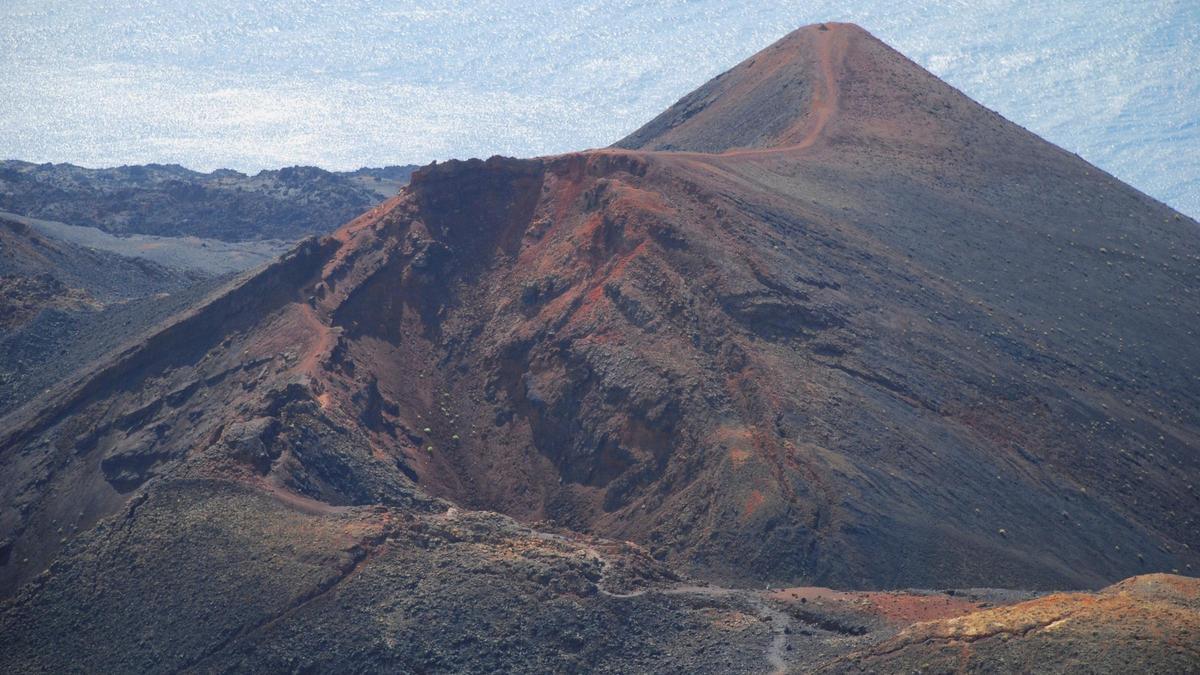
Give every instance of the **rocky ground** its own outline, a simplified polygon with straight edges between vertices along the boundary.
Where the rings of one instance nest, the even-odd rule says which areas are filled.
[[[63,286],[87,295],[100,303],[143,297],[164,290],[179,288],[206,275],[171,269],[150,261],[78,245],[46,234],[23,219],[0,215],[0,275],[12,280],[21,279],[53,278]]]
[[[247,254],[243,259],[226,255],[210,264],[164,265],[146,258],[72,242],[40,227],[44,224],[16,216],[0,215],[0,415],[44,392],[47,388],[114,349],[140,341],[153,326],[199,301],[235,269],[244,270],[259,259]]]
[[[1095,593],[1052,594],[1035,600],[912,625],[891,638],[821,666],[816,672],[1029,672],[1046,671],[1104,673],[1154,672],[1169,673],[1193,672],[1200,663],[1200,580],[1160,574],[1131,578]]]
[[[293,167],[261,172],[252,176],[226,169],[204,174],[173,165],[126,166],[106,169],[88,169],[67,164],[41,164],[10,160],[0,162],[0,211],[98,229],[120,235],[191,236],[229,241],[274,240],[293,241],[308,235],[327,233],[380,201],[394,195],[405,183],[415,166],[399,166],[334,173],[314,167]]]
[[[294,239],[315,232],[325,232],[399,190],[406,183],[412,167],[393,167],[336,173],[306,168],[264,172],[252,178],[229,170],[203,174],[172,166],[149,166],[94,170],[72,166],[0,161],[0,209],[9,208],[28,214],[80,219],[66,223],[0,211],[0,414],[11,410],[106,353],[143,337],[155,324],[197,302],[233,275],[267,264],[294,245]]]
[[[224,481],[169,480],[139,494],[126,511],[103,521],[73,541],[61,558],[0,608],[0,663],[7,672],[296,672],[693,672],[718,673],[803,672],[984,672],[988,671],[1187,672],[1196,662],[1199,581],[1167,575],[1134,578],[1095,594],[1056,594],[1020,603],[1018,594],[985,590],[861,593],[805,588],[773,591],[730,589],[681,579],[637,546],[527,527],[493,513],[464,511],[428,500],[399,507],[337,507]]]
[[[1197,511],[1200,347],[1186,318],[1200,314],[1200,226],[974,104],[852,25],[804,28],[729,73],[618,148],[526,160],[499,157],[423,167],[404,191],[323,238],[309,238],[268,267],[221,284],[129,345],[109,352],[0,421],[0,669],[18,672],[81,670],[523,672],[931,672],[1192,670],[1197,662]],[[749,129],[777,90],[798,87],[803,105],[764,129]],[[720,147],[692,146],[732,133]]]
[[[295,241],[265,240],[230,242],[193,236],[113,235],[95,228],[67,224],[0,212],[0,218],[25,224],[46,239],[73,245],[87,249],[114,253],[122,257],[149,261],[165,268],[199,277],[209,277],[244,271],[270,262],[291,248]]]
[[[113,351],[138,343],[149,329],[192,306],[230,278],[226,276],[190,283],[181,289],[99,306],[91,298],[81,305],[64,302],[79,293],[76,289],[59,290],[57,279],[50,282],[54,289],[49,295],[20,293],[5,297],[14,298],[30,311],[21,313],[29,319],[18,326],[0,330],[0,414],[7,413],[34,398]],[[29,279],[19,276],[15,283],[25,285]]]

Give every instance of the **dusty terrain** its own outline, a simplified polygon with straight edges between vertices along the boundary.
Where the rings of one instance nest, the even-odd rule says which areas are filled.
[[[1149,672],[1172,673],[1193,672],[1200,663],[1200,580],[1170,575],[1158,574],[1131,578],[1092,594],[1075,593],[1050,595],[1031,601],[912,625],[894,637],[823,665],[817,672],[1038,672],[1050,668],[1066,672],[1112,673]]]
[[[95,246],[94,236],[104,234],[90,228],[71,228],[90,233],[86,243],[57,236],[63,226],[0,213],[0,416],[34,397],[80,368],[84,368],[113,349],[140,341],[158,323],[193,305],[234,272],[262,265],[260,252],[273,248],[265,244],[220,243],[225,250],[218,257],[202,247],[203,255],[195,255],[190,243],[164,238],[154,242],[163,256],[142,256],[138,243],[113,239],[112,243],[126,246]]]
[[[0,212],[0,218],[27,224],[34,231],[49,239],[95,250],[112,252],[124,257],[150,261],[168,269],[201,277],[215,276],[242,271],[267,264],[292,248],[295,241],[263,240],[232,242],[191,236],[113,235],[95,228],[38,219]]]
[[[1197,224],[965,98],[855,26],[831,24],[801,29],[693,94],[614,148],[544,158],[455,161],[419,169],[405,190],[324,238],[309,239],[263,271],[224,284],[134,344],[110,353],[0,421],[0,633],[0,670],[296,670],[717,672],[970,670],[1186,669],[1196,664],[1198,514],[1200,247]]]
[[[114,310],[163,305],[156,318],[162,320],[186,306],[162,301],[200,282],[207,276],[192,270],[171,269],[153,262],[77,245],[47,235],[20,218],[0,214],[0,414],[37,395],[60,377],[67,362],[81,368],[108,350],[92,348],[101,346],[114,347],[110,339],[121,333],[108,324],[105,330],[87,330],[101,318],[115,318]],[[144,335],[151,325],[145,322],[134,325],[133,316],[123,310],[121,323],[129,322],[131,330],[124,336]],[[90,344],[88,348],[73,350],[72,344]]]
[[[393,195],[407,182],[412,166],[333,173],[312,169],[281,170],[250,177],[227,170],[204,175],[177,167],[152,165],[93,170],[67,165],[39,165],[7,160],[0,163],[0,203],[25,212],[79,218],[84,224],[71,224],[0,211],[0,414],[5,413],[112,350],[138,341],[160,321],[192,305],[229,277],[267,264],[292,247],[296,238],[316,232],[324,233],[361,211]],[[204,234],[228,237],[231,241],[196,236]],[[288,240],[269,239],[270,233]],[[136,232],[164,232],[169,236]]]
[[[67,301],[74,296],[88,296],[99,302],[140,297],[168,288],[184,285],[195,279],[181,271],[173,270],[152,262],[77,245],[47,235],[20,218],[0,215],[0,275],[16,283],[16,279],[52,278],[65,288],[74,289],[71,293],[63,292],[61,300]],[[8,315],[4,323],[10,327],[19,323],[16,316]],[[3,301],[12,301],[12,297],[6,294]]]

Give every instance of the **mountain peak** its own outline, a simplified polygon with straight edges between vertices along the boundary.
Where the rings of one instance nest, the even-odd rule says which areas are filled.
[[[756,155],[764,151],[776,155],[846,143],[910,148],[917,156],[950,148],[961,151],[984,138],[1004,139],[987,150],[1004,153],[1006,147],[1033,142],[1044,150],[1048,145],[966,96],[857,25],[841,23],[822,23],[799,28],[688,94],[638,130],[614,144],[616,148],[713,154]]]
[[[617,143],[616,147],[647,150],[677,150],[715,153],[737,148],[768,148],[812,145],[824,130],[838,105],[840,72],[847,45],[865,40],[879,43],[868,32],[854,24],[820,23],[797,29],[689,94],[645,125]]]
[[[322,240],[310,239],[278,262],[230,283],[0,421],[0,671],[125,670],[515,671],[637,670],[805,670],[853,649],[833,670],[885,663],[889,672],[961,666],[964,635],[980,663],[1079,670],[1077,655],[1098,650],[1093,630],[1060,629],[1060,617],[1082,611],[1115,657],[1157,672],[1186,671],[1197,631],[1196,585],[1168,575],[1141,578],[1094,596],[1056,596],[895,634],[864,607],[922,622],[1024,597],[1004,590],[918,596],[821,592],[817,588],[1097,588],[1138,573],[1200,569],[1200,525],[1194,517],[1200,473],[1200,343],[1192,333],[1200,308],[1197,225],[980,106],[854,26],[827,24],[799,30],[699,90],[615,150],[438,163],[417,171],[405,189]],[[1166,615],[1183,629],[1156,640],[1134,640]]]

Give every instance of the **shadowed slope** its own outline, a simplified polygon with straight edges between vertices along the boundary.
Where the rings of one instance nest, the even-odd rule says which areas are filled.
[[[677,126],[679,152],[612,149],[527,160],[455,161],[423,168],[399,196],[224,292],[83,378],[4,420],[0,561],[9,592],[58,560],[75,527],[85,531],[167,481],[219,479],[317,511],[378,504],[425,519],[446,506],[435,498],[638,544],[678,570],[741,583],[814,583],[845,587],[1007,586],[1037,589],[1099,587],[1136,573],[1197,568],[1200,411],[1198,225],[975,104],[854,26],[805,29],[781,42],[770,73],[833,73],[821,106],[810,96],[782,117],[760,116],[755,93],[781,90],[787,79],[741,66],[708,91],[731,132],[700,112]],[[786,639],[777,610],[750,603],[771,625],[769,662],[778,665]],[[704,597],[727,597],[733,590],[691,591]]]

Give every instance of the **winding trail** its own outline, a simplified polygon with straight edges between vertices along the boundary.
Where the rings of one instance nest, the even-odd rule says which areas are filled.
[[[817,47],[823,90],[814,94],[809,114],[813,119],[809,130],[799,142],[791,145],[759,149],[751,148],[729,150],[716,155],[722,157],[741,157],[801,151],[813,146],[821,137],[838,109],[840,97],[840,90],[833,63],[836,55],[839,65],[844,57],[845,40],[840,30],[835,27],[820,33]]]
[[[649,595],[709,597],[740,600],[752,607],[760,619],[770,622],[772,638],[764,656],[771,666],[773,675],[781,675],[788,672],[788,663],[786,657],[788,630],[793,620],[791,616],[775,607],[756,591],[712,586],[684,585],[667,588],[656,588],[622,592],[611,591],[604,588],[609,566],[608,558],[592,545],[557,534],[533,530],[532,534],[535,538],[561,543],[580,548],[601,566],[600,576],[596,583],[597,592],[601,595],[616,599],[631,599]],[[457,509],[451,508],[441,517],[453,520],[458,514]]]
[[[800,150],[812,146],[822,135],[828,123],[838,109],[840,94],[837,77],[834,72],[833,63],[834,39],[841,34],[832,30],[824,32],[818,50],[824,94],[815,98],[812,104],[812,110],[816,116],[813,126],[805,137],[791,149]],[[839,65],[844,55],[844,41],[840,40],[837,46]]]
[[[298,367],[300,371],[316,376],[321,361],[332,349],[334,338],[332,329],[319,317],[314,309],[307,304],[300,302],[305,322],[313,329],[316,339],[313,345],[308,347]]]
[[[774,607],[754,591],[717,587],[688,585],[657,591],[664,595],[689,595],[725,598],[737,598],[745,601],[753,607],[761,619],[770,622],[773,638],[766,651],[766,659],[771,666],[773,675],[782,675],[788,671],[788,664],[785,657],[788,631],[792,618],[784,612]]]
[[[739,148],[717,153],[708,153],[692,151],[654,151],[654,154],[676,157],[702,159],[749,158],[779,154],[798,153],[815,145],[822,137],[839,108],[840,92],[835,64],[840,67],[845,55],[846,37],[841,27],[833,26],[819,34],[817,48],[822,85],[821,91],[815,92],[807,119],[811,119],[809,131],[797,142],[789,145],[761,148]]]

